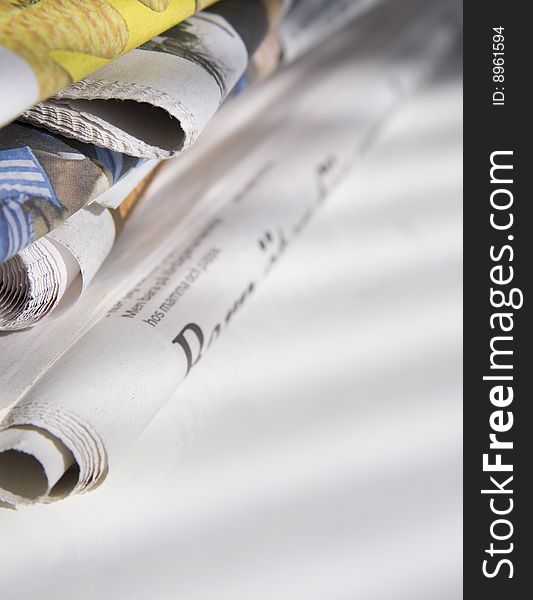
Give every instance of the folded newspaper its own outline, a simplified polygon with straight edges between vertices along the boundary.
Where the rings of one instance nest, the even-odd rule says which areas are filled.
[[[64,89],[52,98],[29,109],[22,114],[22,119],[69,137],[136,156],[166,159],[190,148],[213,115],[251,64],[256,68],[254,77],[248,74],[248,81],[260,79],[276,70],[281,62],[289,63],[330,35],[347,22],[383,0],[330,0],[326,4],[321,0],[307,0],[296,4],[286,17],[282,19],[291,4],[288,0],[221,0],[211,8],[190,18],[102,68],[78,83]],[[267,54],[270,66],[258,64]],[[270,46],[262,45],[268,38]],[[260,46],[263,51],[254,56]]]
[[[9,122],[31,105],[46,98],[66,86],[79,80],[123,54],[131,50],[217,0],[0,0],[0,126]]]
[[[190,148],[206,125],[247,69],[250,59],[288,6],[287,0],[222,0],[212,7],[190,18],[109,64],[78,83],[64,89],[48,101],[32,107],[21,115],[23,119],[66,136],[136,156],[165,159]]]
[[[15,122],[0,130],[0,262],[5,261],[31,243],[54,229],[76,212],[97,198],[107,202],[114,186],[125,178],[137,180],[139,175],[146,176],[146,169],[153,168],[154,162],[145,164],[144,160],[73,140],[67,140],[26,124]]]
[[[82,142],[70,141],[37,128],[15,123],[0,130],[0,262],[4,261],[58,226],[77,211],[96,199],[102,205],[116,208],[116,199],[120,198],[121,190],[115,190],[117,181],[124,179],[134,185],[155,165],[131,158],[132,154],[167,158],[173,153],[147,145],[150,136],[175,140],[175,148],[185,149],[191,145],[245,69],[248,59],[267,34],[271,26],[288,6],[287,0],[224,0],[216,13],[206,13],[160,37],[152,39],[144,50],[133,51],[100,70],[98,76],[111,72],[111,83],[99,78],[95,83],[105,97],[112,89],[117,101],[103,100],[88,102],[93,106],[101,106],[117,116],[119,121],[127,121],[143,130],[142,140],[136,140],[120,129],[117,124],[108,126],[114,132],[108,140],[105,127],[89,128],[91,135],[85,135],[82,128],[77,136]],[[66,133],[61,116],[56,115],[48,125],[61,133]],[[164,106],[171,111],[175,127],[160,119]],[[90,79],[78,84],[85,89],[92,89]],[[146,97],[152,98],[152,104],[136,101]]]
[[[58,307],[70,306],[78,295],[72,293],[73,288],[84,291],[110,250],[114,240],[113,227],[104,225],[109,222],[108,213],[94,206],[76,213],[46,239],[27,246],[0,268],[2,317],[0,321],[0,330],[17,329],[32,325]],[[217,15],[225,15],[227,29],[231,20],[237,23],[249,55],[255,50],[254,65],[247,72],[247,85],[275,70],[281,62],[281,47],[277,36],[283,25],[290,30],[296,29],[310,42],[321,37],[325,30],[334,31],[342,20],[339,15],[348,20],[355,15],[361,14],[363,7],[369,7],[375,0],[356,2],[357,11],[344,0],[332,0],[326,13],[338,17],[328,19],[325,24],[314,0],[298,3],[278,27],[272,30],[271,25],[288,7],[287,2],[282,3],[278,0],[255,0],[244,7],[243,0],[223,0],[216,5]],[[94,199],[101,205],[114,209],[155,165],[155,161],[146,161],[127,171],[127,175],[109,188],[108,192]],[[176,90],[185,89],[190,71],[179,67],[183,63],[191,63],[203,73],[210,73],[212,69],[203,68],[207,54],[191,51],[187,36],[182,40],[187,59],[179,60],[175,70]],[[189,94],[191,111],[209,101],[210,95],[204,85],[199,85],[195,94]],[[11,180],[0,185],[8,188],[10,205],[16,208],[23,207],[25,216],[29,214],[29,198],[23,203],[14,203],[13,184],[22,183]],[[4,222],[4,238],[8,238],[9,228],[18,221],[8,218],[12,213],[5,206],[0,217]],[[75,254],[75,260],[67,260],[72,268],[65,269],[65,244],[61,239],[67,232],[68,246],[67,258]],[[144,103],[138,105],[148,107],[145,121],[154,129],[155,121],[149,119],[152,105]],[[79,201],[74,208],[85,204],[89,199],[80,188]],[[212,29],[207,28],[198,39],[209,38]],[[178,27],[181,36],[190,24],[186,22]],[[142,81],[142,69],[131,69],[131,73],[140,73],[138,82]],[[38,139],[44,133],[34,128],[33,135]],[[28,189],[19,189],[16,193],[26,197]],[[212,60],[206,62],[210,65],[216,58],[216,48],[214,44]],[[3,257],[11,255],[14,248],[7,248]],[[57,226],[60,220],[54,223],[48,220],[51,227]],[[34,238],[26,235],[23,244]],[[33,143],[30,138],[27,142],[30,151]],[[73,276],[77,284],[82,283],[71,288]],[[121,74],[119,58],[116,71]],[[269,38],[278,40],[275,44],[269,43]],[[219,104],[215,103],[210,108],[215,111]],[[61,214],[61,220],[72,211]],[[299,39],[296,34],[288,39]],[[290,24],[292,19],[299,27]],[[118,109],[125,104],[117,103]],[[198,55],[203,57],[200,65]],[[19,177],[24,177],[21,169]],[[255,48],[261,42],[260,49]]]
[[[0,331],[11,331],[30,327],[53,311],[60,313],[74,303],[90,283],[110,252],[118,235],[138,205],[155,173],[155,169],[138,183],[121,201],[117,208],[106,208],[96,203],[79,211],[51,233],[25,248],[13,257],[0,265]]]
[[[252,293],[311,215],[371,141],[376,127],[409,91],[419,84],[458,37],[458,6],[454,1],[398,0],[370,13],[268,83],[227,105],[202,142],[183,158],[165,169],[152,197],[146,200],[85,296],[61,319],[45,321],[40,328],[0,338],[2,401],[7,410],[0,427],[0,501],[10,505],[57,500],[71,494],[92,490],[104,481],[110,469],[145,428]]]

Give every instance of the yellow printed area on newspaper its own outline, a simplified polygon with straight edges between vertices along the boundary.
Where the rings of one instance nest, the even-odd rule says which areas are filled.
[[[215,0],[111,0],[0,0],[0,46],[4,46],[17,54],[31,66],[38,82],[40,99],[45,99],[57,91],[86,76],[125,52],[131,50],[190,16],[196,11],[213,4]]]

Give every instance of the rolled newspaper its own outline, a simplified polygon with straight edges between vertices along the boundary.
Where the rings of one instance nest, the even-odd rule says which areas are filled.
[[[154,170],[132,188],[116,208],[106,208],[96,203],[77,212],[53,232],[26,247],[13,257],[0,265],[0,331],[10,331],[31,327],[53,311],[62,312],[71,306],[80,296],[92,280],[112,249],[118,234],[139,203],[154,174]]]
[[[99,486],[122,453],[132,444],[227,325],[326,196],[372,139],[375,128],[409,91],[420,83],[459,34],[454,3],[402,0],[376,11],[261,88],[230,105],[217,131],[191,153],[187,171],[178,163],[153,201],[154,216],[145,203],[145,222],[158,222],[157,233],[143,239],[135,235],[116,258],[118,268],[101,277],[113,286],[94,284],[85,298],[86,303],[56,322],[14,340],[0,338],[0,348],[4,363],[0,377],[5,396],[13,403],[0,427],[0,501],[10,504],[48,502]],[[194,204],[194,210],[174,228],[167,223],[182,210],[175,198],[176,188]],[[241,124],[235,132],[237,114]]]
[[[52,98],[25,111],[21,118],[62,135],[131,155],[163,160],[189,149],[244,73],[251,57],[288,6],[287,0],[222,0],[212,7],[190,18],[102,68],[78,83],[64,89]]]
[[[92,145],[65,139],[27,124],[15,122],[0,130],[0,262],[5,261],[31,243],[54,229],[79,210],[97,199],[106,204],[116,199],[115,186],[119,184],[127,186],[146,175],[146,170],[153,167],[154,161],[146,164],[146,160],[126,155]]]
[[[89,74],[169,28],[217,0],[32,0],[26,1],[0,0],[0,127],[14,119],[26,108]]]
[[[192,145],[246,67],[249,58],[287,4],[284,0],[224,0],[218,12],[206,13],[154,40],[144,49],[131,52],[99,71],[93,82],[86,80],[78,85],[98,98],[87,102],[92,107],[99,107],[109,115],[110,123],[95,115],[76,113],[50,111],[53,118],[47,122],[50,128],[66,134],[72,133],[69,123],[74,123],[75,136],[90,143],[71,141],[32,126],[15,123],[0,131],[0,262],[4,261],[61,224],[78,210],[96,199],[106,207],[121,194],[114,188],[121,179],[134,179],[146,172],[146,164],[131,155],[157,156],[165,158]],[[166,147],[150,146],[150,140]],[[129,134],[136,129],[139,139]]]
[[[262,78],[279,66],[282,49],[273,31],[265,38],[265,34],[290,4],[281,0],[257,0],[243,4],[244,0],[222,0],[214,9],[151,41],[144,49],[132,52],[71,89],[100,89],[99,93],[122,100],[86,100],[89,106],[102,106],[131,125],[160,138],[174,139],[176,148],[184,149],[193,144],[202,128],[214,113],[242,70],[244,51],[248,57],[263,38],[263,44],[254,55],[254,68],[248,71],[247,82]],[[96,197],[101,205],[114,207],[122,195],[118,181],[140,180],[149,166],[117,152],[100,150],[92,144],[81,144],[50,136],[39,129],[13,125],[0,132],[0,261],[5,260],[58,225]],[[73,114],[64,118],[58,115],[50,102],[37,109],[50,113],[49,125],[53,129],[133,154],[142,153],[167,157],[176,151],[147,145],[145,133],[134,139],[112,119],[108,122],[88,113],[88,120],[71,106]],[[321,13],[313,0],[308,0],[295,6],[280,28],[280,32],[295,30],[283,43],[302,36],[310,43],[323,35],[326,27],[331,31],[369,6],[370,2],[347,3],[343,0],[332,0]],[[171,62],[172,69],[145,69],[154,61]],[[170,128],[156,117],[164,112],[164,106],[169,107]],[[101,77],[112,71],[111,84]],[[125,101],[126,96],[152,102]],[[125,105],[134,106],[133,116],[125,109]],[[174,95],[164,92],[169,84]],[[83,123],[70,130],[71,123]],[[320,18],[323,13],[336,18]],[[71,180],[63,175],[72,171]]]

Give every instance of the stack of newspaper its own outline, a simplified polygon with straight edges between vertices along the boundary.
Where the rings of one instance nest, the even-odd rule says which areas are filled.
[[[141,0],[0,0],[0,331],[0,504],[7,506],[55,500],[100,486],[117,459],[136,439],[229,322],[329,192],[364,151],[380,123],[399,101],[427,76],[460,34],[459,6],[455,0]]]

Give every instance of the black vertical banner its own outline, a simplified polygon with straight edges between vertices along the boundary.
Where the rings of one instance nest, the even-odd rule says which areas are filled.
[[[532,231],[533,127],[528,89],[533,55],[531,26],[526,16],[527,3],[507,0],[469,1],[464,4],[464,393],[464,598],[509,600],[532,597],[533,567],[533,431],[532,404],[533,356],[528,350],[532,327],[533,235]]]

